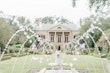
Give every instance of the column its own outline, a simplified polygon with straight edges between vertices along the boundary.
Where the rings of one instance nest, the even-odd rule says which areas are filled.
[[[62,36],[62,42],[64,43],[65,40],[64,33],[63,31],[62,34],[63,38]]]
[[[70,30],[69,35],[69,41],[73,40],[72,39],[72,34]]]
[[[54,42],[58,42],[56,40],[56,33],[55,31]]]
[[[50,41],[50,35],[48,31],[48,37],[47,41],[51,42]]]

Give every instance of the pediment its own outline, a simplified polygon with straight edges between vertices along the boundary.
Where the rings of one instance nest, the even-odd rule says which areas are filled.
[[[57,25],[53,27],[48,30],[71,30],[69,28],[65,27],[62,25]]]

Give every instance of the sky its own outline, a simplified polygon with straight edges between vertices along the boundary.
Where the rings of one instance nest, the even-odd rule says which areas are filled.
[[[33,19],[31,18],[36,18],[48,16],[63,16],[64,18],[68,18],[67,19],[72,21],[77,24],[78,21],[79,23],[79,19],[82,18],[90,16],[91,12],[89,10],[88,5],[86,0],[79,0],[76,7],[74,9],[72,6],[72,0],[0,0],[0,11],[2,11],[4,12],[4,14],[8,15],[23,16],[27,17]]]

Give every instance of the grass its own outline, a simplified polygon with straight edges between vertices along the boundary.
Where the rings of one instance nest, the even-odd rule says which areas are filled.
[[[54,54],[52,55],[30,55],[22,57],[20,57],[17,59],[18,58],[13,58],[9,60],[1,61],[0,62],[0,71],[2,71],[4,73],[25,73],[29,71],[30,70],[35,68],[40,69],[48,67],[52,67],[47,64],[54,62],[55,62],[55,56]],[[107,73],[106,66],[109,62],[110,61],[104,58],[100,58],[87,55],[67,55],[62,53],[61,56],[61,58],[64,63],[68,63],[68,64],[72,63],[73,64],[73,68],[78,69],[84,69],[89,71],[89,73],[104,73],[104,69],[105,70],[105,73]],[[33,56],[35,58],[36,56],[36,59],[42,59],[42,63],[40,60],[33,60]],[[78,61],[74,61],[73,58],[75,58],[76,56],[77,60]],[[14,63],[15,63],[15,67],[13,68]],[[16,60],[16,64],[15,62]],[[104,68],[103,67],[104,65]]]

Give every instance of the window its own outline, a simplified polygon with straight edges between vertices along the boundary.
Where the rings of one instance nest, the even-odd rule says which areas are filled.
[[[45,39],[45,35],[39,35],[40,38]]]
[[[56,28],[59,29],[61,29],[61,27]]]
[[[58,42],[61,42],[61,35],[58,35]]]
[[[68,42],[68,35],[65,35],[65,42]]]
[[[54,43],[54,35],[51,35],[50,39],[52,43],[53,41]]]

